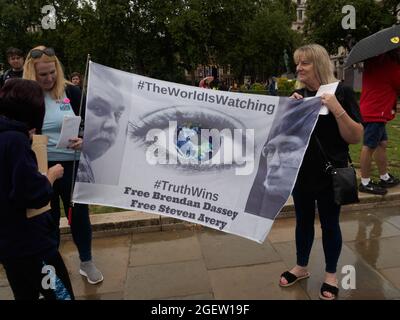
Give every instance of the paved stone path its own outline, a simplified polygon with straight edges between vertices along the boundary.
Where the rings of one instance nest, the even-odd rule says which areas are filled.
[[[78,272],[79,261],[76,250],[71,240],[64,236],[61,249],[71,277],[75,294],[78,299],[271,299],[318,299],[318,293],[324,274],[324,262],[320,229],[318,219],[316,221],[316,235],[309,266],[312,277],[289,288],[282,288],[278,286],[279,275],[295,263],[294,218],[284,218],[276,221],[266,241],[261,244],[235,236],[205,228],[196,227],[165,231],[139,233],[135,232],[123,233],[96,233],[93,242],[93,248],[95,260],[99,268],[103,271],[105,279],[103,283],[95,286],[88,284]],[[340,282],[345,275],[340,273],[344,265],[354,266],[356,273],[356,290],[340,290],[339,299],[400,299],[400,206],[343,213],[341,219],[343,247],[338,269]],[[13,298],[3,271],[0,266],[0,300]]]

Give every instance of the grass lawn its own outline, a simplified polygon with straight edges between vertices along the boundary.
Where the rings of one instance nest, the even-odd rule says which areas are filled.
[[[120,209],[112,207],[101,206],[97,205],[89,205],[89,210],[90,214],[99,214],[108,213],[117,212],[128,211],[125,209]],[[62,201],[60,201],[61,216],[64,217],[65,217]]]
[[[388,171],[392,174],[398,177],[400,176],[400,118],[398,115],[394,120],[388,122],[386,126],[388,134],[388,146],[387,150],[388,162]],[[360,168],[360,154],[362,143],[350,146],[350,154],[354,164],[356,168]],[[378,171],[375,162],[373,162],[372,169],[372,178],[378,179],[379,177]]]
[[[129,210],[123,209],[121,209],[112,207],[108,207],[96,205],[91,205],[90,204],[89,209],[90,214],[98,214],[107,213],[118,212],[127,211]]]

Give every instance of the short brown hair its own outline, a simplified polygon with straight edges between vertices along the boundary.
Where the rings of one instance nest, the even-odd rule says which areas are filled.
[[[7,49],[6,53],[7,59],[13,56],[25,57],[24,56],[23,51],[17,48],[11,47]]]
[[[29,130],[35,128],[37,133],[41,132],[43,121],[45,114],[45,104],[43,91],[40,86],[36,81],[20,79],[21,78],[13,78],[6,81],[0,92],[0,114],[5,116],[10,119],[22,122],[26,124]]]
[[[78,78],[81,79],[81,74],[77,72],[73,72],[70,76],[70,80],[72,81],[72,78],[76,77],[80,77]]]

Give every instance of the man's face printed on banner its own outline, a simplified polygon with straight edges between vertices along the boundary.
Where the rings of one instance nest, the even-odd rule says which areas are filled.
[[[118,134],[120,117],[126,108],[115,100],[113,101],[108,101],[104,98],[100,96],[95,96],[88,102],[86,111],[88,120],[86,124],[85,137],[85,143],[88,143],[87,154],[91,160],[95,160],[104,154],[114,144]]]
[[[292,170],[295,171],[301,165],[301,159],[298,152],[300,149],[304,147],[304,142],[299,137],[291,135],[287,135],[283,133],[272,138],[267,144],[263,150],[264,156],[266,156],[267,162],[267,174],[264,183],[264,185],[268,194],[280,194],[282,191],[282,185],[289,185],[291,175],[288,173]]]
[[[132,86],[132,80],[127,73],[118,74],[113,69],[105,67],[102,68],[94,67],[94,63],[90,68],[87,96],[87,101],[85,111],[85,122],[82,151],[83,159],[82,171],[91,171],[91,174],[82,173],[82,180],[89,180],[91,183],[109,185],[117,185],[120,177],[121,171],[120,167],[123,159],[123,155],[127,136],[127,125],[133,99],[131,98]],[[112,166],[109,165],[111,160]],[[89,175],[89,179],[85,178]]]

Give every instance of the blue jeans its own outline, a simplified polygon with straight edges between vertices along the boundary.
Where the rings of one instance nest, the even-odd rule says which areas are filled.
[[[83,262],[91,260],[91,249],[92,231],[90,222],[88,205],[84,204],[75,204],[72,210],[71,231],[74,242],[78,249],[80,260]],[[51,202],[52,214],[56,223],[59,225],[61,213],[60,210],[60,196],[63,203],[65,215],[68,218],[68,210],[70,206],[71,194],[72,179],[73,161],[61,161],[55,162],[49,161],[48,166],[50,167],[58,163],[64,167],[64,174],[62,178],[55,181],[53,185],[54,194]],[[75,177],[79,162],[76,161],[75,172]],[[58,240],[60,243],[60,235],[58,230]]]
[[[316,207],[315,202],[317,204],[322,231],[323,251],[324,249],[326,267],[325,271],[331,273],[335,273],[342,246],[342,237],[339,223],[340,207],[334,203],[333,196],[333,192],[332,188],[326,188],[316,194],[304,192],[295,188],[292,193],[296,212],[296,234],[297,264],[304,267],[308,265],[309,258],[314,239],[314,224]]]

